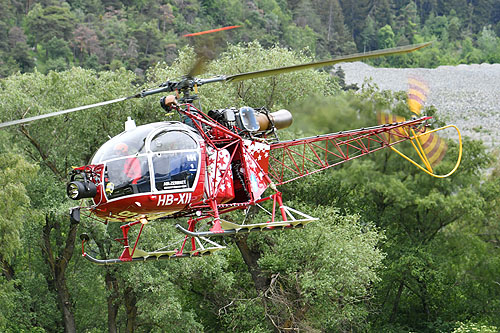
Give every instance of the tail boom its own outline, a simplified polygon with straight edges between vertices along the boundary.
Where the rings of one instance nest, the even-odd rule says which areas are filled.
[[[416,119],[370,127],[327,134],[304,138],[278,142],[270,145],[271,155],[269,159],[269,175],[276,185],[282,185],[312,174],[319,172],[382,149],[390,147],[413,138],[411,129],[415,130],[420,125],[433,117],[423,117]]]

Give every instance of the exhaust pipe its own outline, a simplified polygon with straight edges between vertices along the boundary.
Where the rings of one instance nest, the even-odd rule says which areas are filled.
[[[269,116],[263,113],[259,113],[257,116],[257,120],[259,124],[259,130],[262,131],[268,130],[272,128],[272,124],[274,124],[275,128],[279,130],[280,129],[288,128],[293,122],[293,117],[291,113],[287,109],[283,109],[269,114]]]

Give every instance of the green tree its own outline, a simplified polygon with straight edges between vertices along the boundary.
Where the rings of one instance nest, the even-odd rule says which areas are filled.
[[[363,46],[363,50],[366,51],[374,50],[378,48],[378,43],[376,26],[375,22],[371,16],[368,16],[365,23],[365,27],[361,33],[361,35]]]
[[[316,45],[317,35],[308,25],[303,28],[293,25],[288,25],[284,33],[284,39],[287,45],[289,45],[292,49],[301,50],[305,49],[310,50],[316,50]]]
[[[349,27],[352,33],[353,39],[358,46],[358,50],[362,48],[361,37],[361,33],[364,28],[364,23],[368,14],[370,10],[371,1],[363,0],[361,1],[340,1],[340,5],[341,4],[345,22]]]
[[[161,50],[160,46],[161,34],[158,28],[158,23],[153,21],[148,23],[142,23],[134,32],[133,30],[133,35],[136,39],[138,43],[139,49],[139,56],[144,59],[139,64],[141,68],[145,69],[152,65],[157,58],[154,57],[157,52]]]
[[[483,220],[496,219],[489,216],[491,199],[486,193],[496,196],[496,188],[481,178],[481,172],[488,164],[489,159],[481,143],[465,141],[463,162],[458,172],[448,180],[437,180],[419,172],[411,164],[402,163],[388,150],[367,158],[349,163],[331,173],[319,176],[311,182],[301,184],[291,193],[298,198],[307,198],[311,205],[334,205],[347,214],[357,211],[361,216],[361,221],[374,221],[385,233],[387,239],[382,248],[387,255],[384,261],[386,268],[381,271],[381,282],[376,284],[376,298],[377,314],[374,323],[377,331],[401,330],[451,330],[456,320],[467,320],[467,316],[472,314],[477,320],[497,326],[497,321],[492,316],[496,312],[497,304],[486,306],[483,301],[475,302],[477,295],[496,294],[490,276],[498,270],[498,261],[489,259],[494,247],[484,243],[478,236],[479,232],[466,230],[483,224]],[[367,113],[373,114],[392,105],[393,109],[403,111],[404,106],[390,101],[390,95],[369,93],[366,97],[377,103],[351,96],[334,110],[352,109],[353,114],[342,124],[342,117],[333,118],[331,122],[321,121],[324,117],[309,117],[310,126],[317,124],[334,130],[340,127],[350,128],[350,119],[363,119]],[[456,145],[449,141],[449,155],[456,158],[457,150]],[[440,167],[443,171],[451,168],[454,162],[452,157]],[[316,187],[315,195],[306,195],[309,187]]]
[[[373,4],[371,11],[374,20],[377,24],[377,27],[382,27],[386,25],[393,26],[394,16],[393,18],[394,13],[391,7],[391,1],[387,0],[376,0]]]
[[[491,63],[497,62],[500,58],[498,55],[498,50],[500,50],[500,38],[497,37],[494,31],[487,27],[484,27],[477,41],[478,47],[484,55],[485,60]]]
[[[52,316],[51,312],[42,310],[43,296],[47,297],[44,304],[50,304],[50,300],[43,285],[34,288],[33,280],[32,268],[34,263],[29,261],[32,246],[27,240],[33,229],[39,228],[42,222],[39,214],[30,207],[29,190],[38,170],[37,166],[28,162],[14,146],[3,144],[0,147],[0,183],[2,184],[0,212],[0,261],[2,268],[0,275],[0,305],[3,309],[0,313],[0,330],[8,332],[12,331],[35,330],[37,325],[41,324],[43,315]],[[9,134],[4,131],[0,133],[3,142],[12,142]],[[46,322],[54,323],[47,317]],[[33,310],[38,309],[38,314]]]
[[[94,30],[85,25],[77,25],[77,26],[73,33],[73,45],[75,57],[79,60],[80,64],[83,64],[85,59],[89,56],[96,55],[96,57],[102,56],[103,53],[101,48],[97,34]]]
[[[31,215],[29,212],[29,198],[26,190],[25,185],[32,180],[37,170],[36,166],[29,164],[20,154],[0,152],[0,182],[2,189],[0,196],[1,201],[0,210],[0,259],[3,269],[3,274],[7,280],[12,280],[15,274],[12,264],[16,255],[21,248],[22,243],[21,236],[24,231],[24,226],[35,214]]]
[[[52,38],[56,38],[68,40],[70,39],[74,26],[75,17],[68,6],[49,6],[44,8],[39,4],[35,4],[26,17],[26,24],[34,45],[39,43],[48,41]]]
[[[30,50],[26,43],[16,43],[11,49],[12,58],[15,60],[18,65],[21,72],[29,72],[33,69],[35,64],[34,59]]]
[[[54,37],[49,40],[42,43],[45,50],[45,67],[46,71],[52,70],[57,71],[62,71],[67,69],[68,65],[72,58],[72,53],[69,47],[69,44],[65,40]]]
[[[259,261],[263,269],[271,275],[271,280],[265,292],[266,315],[273,318],[273,322],[278,329],[294,329],[332,331],[344,331],[356,329],[367,329],[364,322],[369,311],[369,304],[372,297],[371,285],[380,281],[377,272],[381,265],[384,254],[376,247],[383,237],[371,224],[361,222],[358,215],[339,216],[337,210],[328,205],[313,209],[310,205],[302,207],[320,220],[302,231],[285,233],[278,236]],[[318,188],[309,187],[308,194],[312,195]]]
[[[11,27],[11,23],[14,18],[14,14],[11,6],[9,6],[7,2],[3,2],[0,5],[0,50],[6,50],[8,46],[8,33]]]
[[[378,40],[378,44],[380,48],[387,48],[394,47],[395,45],[395,41],[394,39],[395,35],[393,31],[391,26],[387,25],[386,25],[379,29],[377,36]]]
[[[406,39],[411,43],[415,43],[415,37],[419,23],[419,18],[416,5],[414,1],[410,1],[402,10],[402,15],[400,24],[403,25],[399,28],[401,29]],[[409,43],[405,43],[400,45],[405,45]]]
[[[455,41],[460,39],[461,37],[461,30],[460,32],[461,26],[460,20],[459,18],[455,16],[451,16],[448,27],[448,34],[450,41]]]
[[[447,35],[448,35],[447,31],[449,22],[447,16],[437,16],[431,15],[426,22],[424,29],[424,34],[430,37],[435,39],[444,40]]]
[[[71,296],[67,281],[69,268],[71,264],[78,225],[75,221],[68,223],[67,206],[64,192],[65,176],[70,166],[86,163],[92,154],[103,141],[104,133],[115,135],[122,126],[119,122],[119,113],[124,112],[131,114],[134,107],[133,103],[117,108],[103,108],[100,113],[94,114],[85,112],[68,117],[64,116],[20,127],[20,134],[24,141],[20,141],[32,159],[40,164],[41,170],[36,182],[37,186],[30,192],[33,207],[44,211],[44,222],[37,239],[45,264],[43,271],[49,289],[55,294],[62,318],[62,325],[69,331],[73,331],[77,328],[74,319],[75,301]],[[20,118],[31,112],[48,112],[83,104],[89,104],[122,95],[130,95],[131,82],[136,76],[124,71],[102,73],[97,77],[95,72],[78,69],[57,74],[53,71],[47,75],[37,73],[13,76],[2,81],[2,94],[3,108],[7,111],[1,115],[5,121],[7,116]],[[100,118],[97,122],[90,120]]]
[[[329,1],[318,1],[314,3],[314,7],[321,19],[322,23],[322,27],[316,30],[317,32],[327,44],[327,55],[341,54],[349,52],[348,44],[353,42],[351,34],[345,23],[343,12],[339,0],[331,0]]]

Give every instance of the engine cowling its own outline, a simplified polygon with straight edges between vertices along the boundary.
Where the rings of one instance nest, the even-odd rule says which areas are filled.
[[[268,116],[262,112],[257,115],[257,120],[259,124],[261,131],[269,130],[274,123],[275,128],[279,130],[281,129],[288,128],[293,122],[293,117],[289,110],[282,109],[275,112],[271,113],[270,112]]]

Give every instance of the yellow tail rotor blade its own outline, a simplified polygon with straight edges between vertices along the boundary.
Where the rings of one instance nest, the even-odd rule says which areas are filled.
[[[411,139],[411,141],[423,139],[426,143],[431,142],[426,148],[422,143],[422,147],[424,154],[424,159],[418,149],[414,146],[425,165],[425,159],[427,159],[428,163],[434,163],[436,166],[443,158],[447,148],[446,141],[435,134],[435,132],[451,128],[455,130],[458,135],[459,151],[456,163],[454,167],[449,173],[442,175],[435,174],[432,170],[430,171],[408,157],[393,146],[390,146],[390,148],[411,163],[426,173],[436,178],[445,178],[453,174],[458,168],[461,162],[462,154],[462,140],[460,130],[454,125],[449,125],[420,134],[414,135]],[[425,153],[426,149],[432,152],[431,158],[428,158],[428,153]]]
[[[415,76],[410,76],[408,79],[408,91],[407,102],[411,112],[419,116],[420,116],[421,111],[429,93],[429,89],[428,85],[422,78]]]

